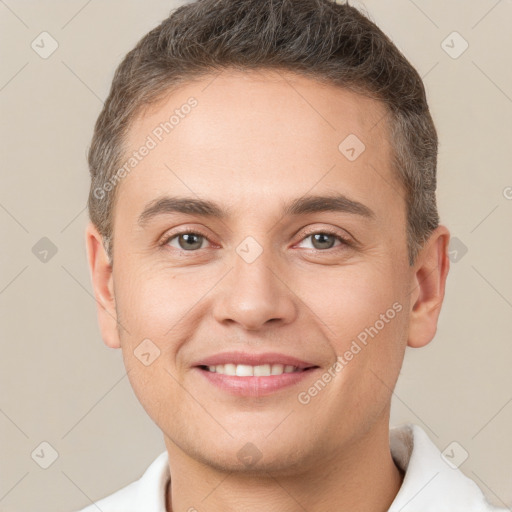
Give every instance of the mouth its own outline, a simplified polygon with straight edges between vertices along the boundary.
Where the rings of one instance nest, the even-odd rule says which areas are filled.
[[[198,373],[205,382],[224,393],[237,396],[252,397],[259,397],[268,395],[287,388],[290,390],[319,370],[320,366],[288,354],[273,352],[258,353],[238,351],[230,351],[208,356],[194,363],[193,370]]]
[[[222,375],[242,377],[267,377],[292,373],[299,373],[306,372],[313,369],[318,368],[318,366],[300,367],[292,365],[285,365],[277,363],[272,364],[254,365],[227,363],[228,364],[210,365],[200,365],[196,367],[201,370]]]
[[[290,391],[301,383],[303,388],[308,387],[302,382],[311,378],[321,368],[317,366],[312,366],[301,368],[292,365],[274,364],[266,364],[254,366],[250,365],[226,363],[228,364],[210,366],[206,365],[200,365],[193,367],[212,389],[217,389],[224,395],[248,398],[260,398],[281,392]]]

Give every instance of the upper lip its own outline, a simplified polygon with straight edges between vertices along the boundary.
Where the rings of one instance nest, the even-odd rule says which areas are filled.
[[[305,369],[311,367],[315,367],[316,365],[299,359],[295,357],[283,354],[270,352],[262,353],[249,353],[237,351],[225,352],[216,354],[198,361],[194,366],[215,366],[229,363],[255,366],[267,364],[274,364],[291,365],[301,369]]]

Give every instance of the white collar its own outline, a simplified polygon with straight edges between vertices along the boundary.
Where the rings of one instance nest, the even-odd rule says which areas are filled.
[[[488,503],[479,487],[459,469],[451,466],[446,462],[438,448],[431,440],[423,429],[417,425],[409,423],[390,429],[390,449],[395,462],[405,473],[403,483],[388,512],[487,512],[505,510],[494,507]]]

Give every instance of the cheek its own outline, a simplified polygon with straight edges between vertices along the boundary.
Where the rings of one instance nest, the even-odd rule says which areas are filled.
[[[310,288],[308,301],[312,308],[322,321],[324,332],[338,360],[342,362],[345,383],[350,382],[357,394],[364,392],[371,394],[387,393],[385,384],[392,386],[397,377],[402,361],[406,343],[407,309],[400,276],[393,274],[391,262],[388,269],[382,265],[378,267],[362,266],[342,269],[339,274],[327,284],[328,288],[321,293],[316,289]]]
[[[119,313],[129,333],[131,339],[143,337],[154,337],[158,339],[170,334],[170,330],[180,321],[207,290],[206,284],[202,286],[200,280],[195,280],[193,274],[187,275],[167,270],[145,268],[140,266],[127,267],[118,267],[118,280],[120,285],[116,290],[116,300]]]
[[[125,330],[121,336],[123,360],[133,391],[149,416],[158,422],[163,403],[171,404],[179,392],[174,379],[178,377],[177,368],[173,365],[174,355],[178,349],[179,340],[183,337],[179,330],[180,320],[189,308],[176,288],[174,276],[168,275],[164,278],[140,266],[129,268],[127,264],[118,266],[118,282],[122,283],[116,288],[116,299],[119,318]]]
[[[340,267],[338,271],[332,270],[317,274],[314,279],[306,279],[300,284],[296,280],[297,286],[301,286],[300,295],[304,301],[325,325],[330,338],[338,338],[342,341],[357,335],[360,331],[376,322],[395,302],[400,300],[400,293],[392,274],[389,270],[381,267],[373,268],[369,265],[359,265]]]

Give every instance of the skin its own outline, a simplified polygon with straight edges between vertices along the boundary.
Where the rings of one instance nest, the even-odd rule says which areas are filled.
[[[332,511],[351,510],[378,512],[388,510],[404,478],[393,462],[389,448],[389,418],[391,397],[407,347],[422,347],[434,338],[449,266],[447,255],[449,231],[442,225],[434,231],[411,267],[407,258],[405,195],[391,168],[391,154],[384,106],[375,100],[301,76],[268,70],[242,73],[233,70],[181,86],[133,120],[127,139],[127,153],[139,148],[153,129],[193,96],[199,103],[118,185],[114,219],[114,265],[110,266],[97,229],[89,223],[85,235],[102,336],[107,346],[121,349],[130,382],[143,407],[163,432],[170,463],[171,481],[166,499],[167,511]],[[231,396],[208,383],[193,367],[203,357],[230,350],[286,353],[321,366],[320,371],[293,386],[260,398]],[[232,211],[224,220],[192,214],[166,213],[151,219],[143,229],[136,220],[147,204],[164,194],[209,199]],[[297,401],[298,393],[306,391],[346,352],[359,333],[373,324],[396,302],[403,308],[307,405]],[[341,193],[373,210],[374,219],[346,212],[321,212],[284,217],[282,204],[305,195]],[[356,134],[367,148],[355,161],[349,161],[337,147],[348,134]],[[143,339],[150,339],[161,352],[147,367],[133,353]],[[249,235],[262,247],[262,253],[250,264],[235,251]],[[181,236],[159,247],[158,242],[186,227],[200,232],[192,251]],[[262,457],[250,467],[237,458],[238,451],[250,441]],[[320,245],[311,235],[334,230]],[[336,236],[346,237],[352,245],[344,245]]]

